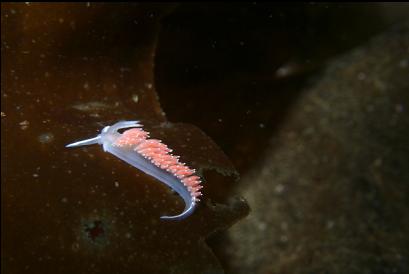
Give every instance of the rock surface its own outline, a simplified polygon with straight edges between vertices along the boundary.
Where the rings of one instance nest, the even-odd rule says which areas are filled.
[[[409,273],[409,125],[409,21],[391,31],[371,40],[368,44],[332,60],[293,106],[278,132],[274,135],[265,151],[265,159],[244,177],[239,190],[248,200],[252,210],[250,216],[229,230],[230,273]]]

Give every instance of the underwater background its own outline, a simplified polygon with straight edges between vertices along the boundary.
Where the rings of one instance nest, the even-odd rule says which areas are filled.
[[[267,3],[36,3],[1,3],[1,272],[6,273],[306,273],[409,273],[409,3],[365,3],[357,4],[299,3],[289,4]],[[185,220],[175,222],[159,220],[160,215],[182,212],[184,202],[163,184],[105,152],[98,145],[68,150],[65,144],[97,135],[103,127],[121,120],[140,120],[154,137],[162,140],[203,176],[203,197],[196,211]]]

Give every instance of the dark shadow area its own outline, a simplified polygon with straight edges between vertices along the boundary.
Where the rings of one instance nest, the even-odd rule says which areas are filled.
[[[162,106],[171,121],[182,121],[197,125],[216,141],[227,154],[241,173],[256,165],[263,154],[263,148],[268,145],[268,140],[280,126],[292,104],[308,84],[307,79],[319,70],[326,61],[336,55],[340,54],[365,41],[391,24],[394,20],[382,17],[384,8],[380,5],[354,4],[305,4],[247,3],[226,4],[220,3],[204,3],[200,4],[182,4],[163,20],[156,56],[155,79]]]

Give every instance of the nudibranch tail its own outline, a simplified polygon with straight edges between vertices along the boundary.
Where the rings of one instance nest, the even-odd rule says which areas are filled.
[[[192,203],[186,205],[190,205],[189,206],[185,208],[185,209],[181,214],[173,216],[162,216],[159,218],[166,220],[181,220],[191,215],[194,211],[196,204],[196,202],[190,202]]]
[[[109,127],[105,127],[97,137],[77,142],[67,145],[67,147],[73,147],[98,143],[103,145],[104,150],[116,156],[126,162],[166,184],[174,190],[181,196],[185,203],[185,209],[181,214],[173,216],[162,216],[161,219],[172,220],[180,220],[185,218],[192,214],[201,194],[200,190],[202,187],[200,177],[196,175],[196,171],[187,166],[179,161],[179,157],[171,154],[172,150],[159,140],[153,139],[149,139],[149,133],[141,128],[143,126],[137,121],[126,121],[124,122],[119,122]],[[131,128],[126,130],[122,134],[117,131],[124,128]]]

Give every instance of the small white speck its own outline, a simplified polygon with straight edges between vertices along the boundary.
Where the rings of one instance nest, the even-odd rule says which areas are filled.
[[[61,202],[66,203],[68,202],[68,199],[65,197],[64,196],[61,200]]]
[[[54,135],[51,133],[45,133],[38,136],[38,140],[39,142],[44,144],[49,143],[51,143],[54,139]]]
[[[261,128],[265,128],[265,125],[262,123],[260,123],[259,126]]]
[[[64,19],[63,18],[59,18],[59,23],[61,23],[61,25],[64,21]]]
[[[220,118],[219,117],[218,122],[222,122],[222,119]]]
[[[88,90],[89,89],[89,85],[88,82],[85,82],[83,86],[84,89]]]
[[[276,70],[276,75],[278,78],[285,77],[291,74],[291,69],[293,69],[289,66],[285,65],[281,67]]]
[[[137,94],[133,94],[135,95],[132,95],[132,101],[136,103],[138,102],[139,98]]]
[[[36,173],[35,172],[32,176],[35,178],[38,178],[40,176]]]
[[[25,120],[19,123],[19,125],[20,125],[22,130],[26,130],[27,129],[29,125],[29,121]]]
[[[119,187],[119,182],[115,181],[114,184],[115,187]]]

